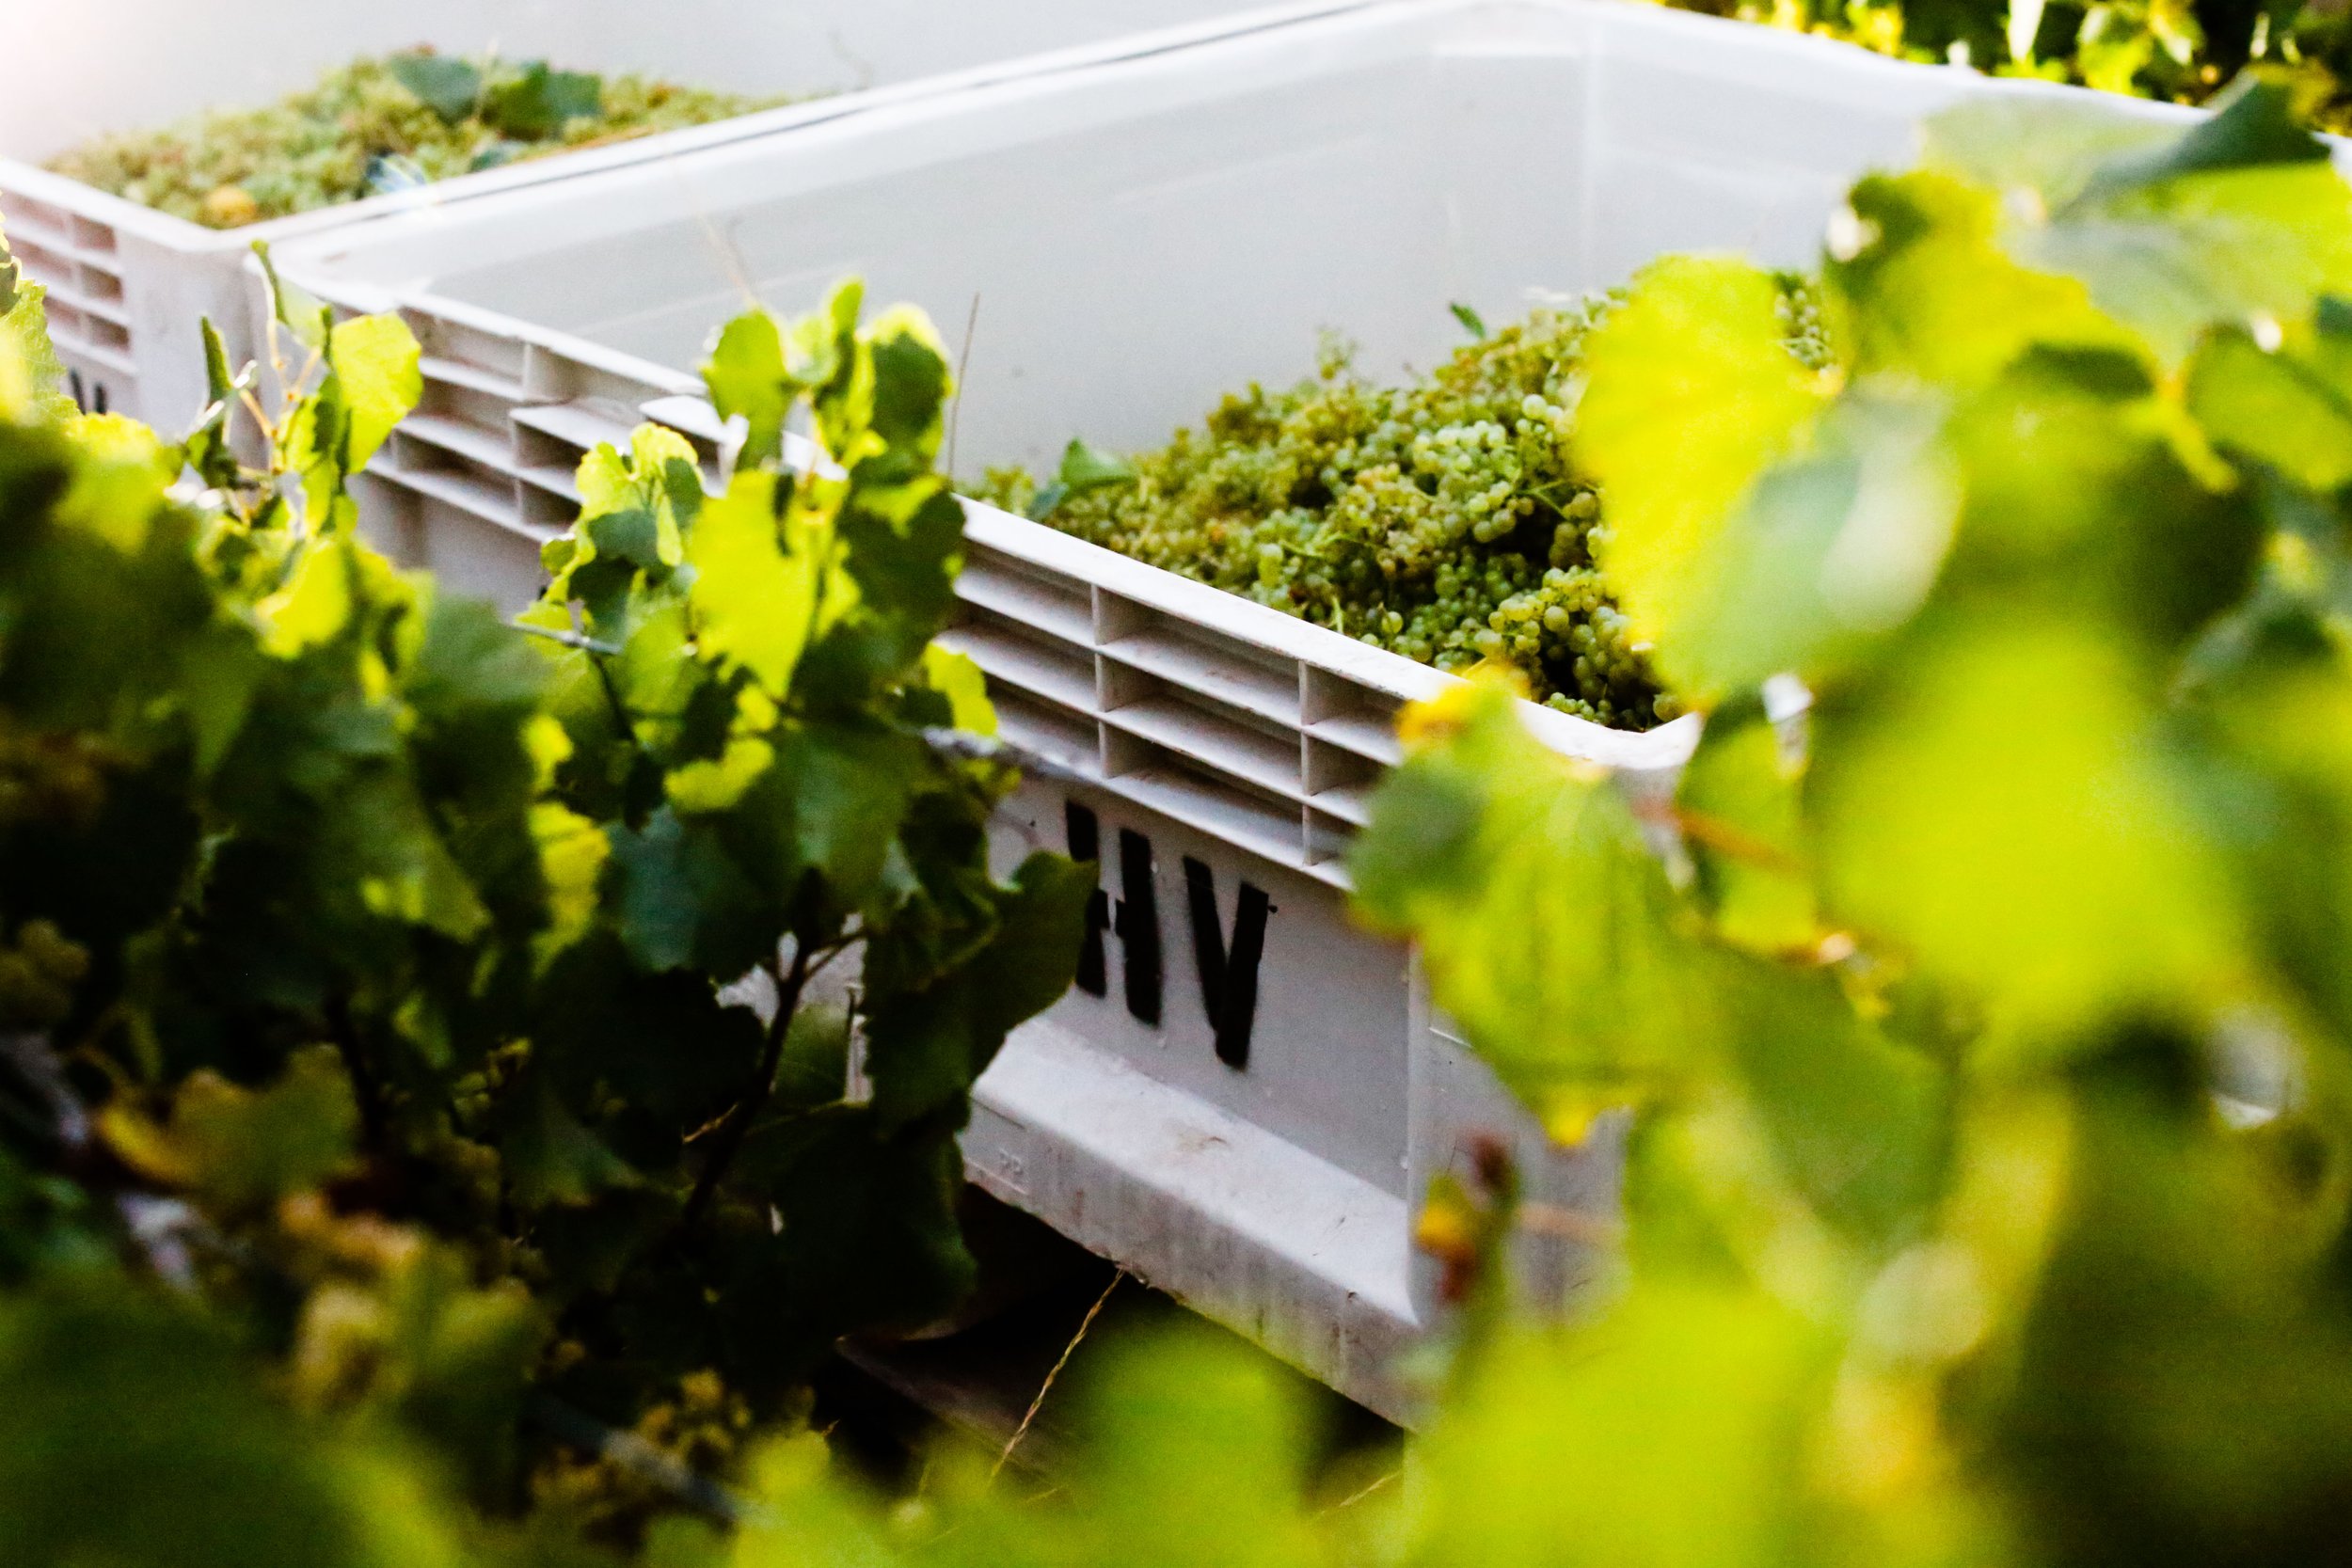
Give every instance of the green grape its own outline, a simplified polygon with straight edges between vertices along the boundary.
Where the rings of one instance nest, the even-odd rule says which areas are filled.
[[[105,800],[109,750],[103,742],[81,733],[32,731],[0,718],[0,828],[27,823],[73,828],[85,826],[99,813]]]
[[[75,990],[88,972],[89,955],[85,948],[66,938],[53,923],[42,918],[24,922],[11,943],[0,947],[0,1026],[12,1030],[43,1029],[53,1026],[71,1012]]]
[[[1181,431],[1165,450],[1135,459],[1138,482],[1073,494],[1045,519],[1056,528],[1453,673],[1488,660],[1514,670],[1534,697],[1559,709],[1616,727],[1642,729],[1680,710],[1662,693],[1591,557],[1601,502],[1569,460],[1570,417],[1581,342],[1605,301],[1536,313],[1461,349],[1430,374],[1403,388],[1376,388],[1351,373],[1344,356],[1327,353],[1316,378],[1278,394],[1258,387],[1225,399],[1199,431]],[[990,474],[986,493],[1002,503],[1025,508],[1036,489],[1025,474]]]
[[[783,102],[727,95],[624,74],[600,82],[598,113],[570,117],[532,135],[499,123],[489,101],[463,119],[446,119],[397,78],[392,58],[362,58],[326,75],[315,87],[267,107],[209,114],[166,130],[104,136],[53,158],[48,167],[100,189],[208,227],[229,229],[355,200],[372,193],[369,174],[379,159],[395,160],[408,178],[434,181],[577,147],[707,123]],[[487,79],[493,86],[517,79],[525,67],[494,68]]]

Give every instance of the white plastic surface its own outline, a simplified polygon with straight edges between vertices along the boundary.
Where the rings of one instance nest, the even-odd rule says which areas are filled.
[[[534,550],[568,519],[570,464],[643,416],[719,436],[691,374],[710,330],[753,293],[798,312],[842,274],[863,274],[870,300],[923,303],[970,364],[953,422],[960,472],[1014,460],[1042,468],[1073,433],[1110,449],[1154,445],[1237,385],[1301,376],[1325,328],[1356,340],[1368,374],[1432,364],[1459,338],[1449,302],[1509,320],[1537,295],[1612,286],[1661,251],[1707,247],[1808,263],[1844,186],[1868,167],[1905,160],[1918,117],[1965,95],[2060,90],[1898,63],[1822,41],[1642,7],[1573,0],[1445,0],[1375,5],[1147,55],[911,99],[871,115],[369,226],[288,248],[287,266],[346,309],[401,309],[427,343],[428,413],[396,437],[372,482],[370,515],[415,558],[519,600],[539,582]],[[955,642],[987,670],[1007,737],[1050,760],[996,820],[1001,848],[1092,848],[1103,864],[1102,975],[1016,1035],[980,1084],[965,1160],[975,1180],[1385,1412],[1408,1409],[1388,1361],[1439,1314],[1432,1273],[1408,1244],[1411,1206],[1478,1131],[1515,1140],[1549,1202],[1605,1215],[1615,1201],[1614,1128],[1572,1159],[1543,1160],[1537,1132],[1431,1012],[1406,952],[1349,924],[1341,857],[1395,750],[1396,708],[1448,683],[1433,671],[995,511],[972,507]],[[1632,790],[1668,788],[1696,721],[1630,736],[1531,707],[1528,718],[1561,751],[1621,766]],[[1233,1048],[1234,974],[1250,945],[1261,950],[1246,1057]],[[1537,1261],[1559,1283],[1587,1271],[1590,1258],[1563,1241]],[[2180,113],[2106,99],[2122,114]]]
[[[721,141],[860,113],[910,93],[1147,47],[1250,10],[1259,0],[767,0],[758,6],[671,0],[654,12],[630,0],[410,0],[395,7],[353,0],[240,0],[222,6],[175,0],[0,0],[0,215],[30,276],[51,288],[53,331],[81,400],[179,431],[202,404],[205,385],[197,318],[211,315],[239,358],[254,353],[244,328],[242,261],[255,239],[275,244],[405,209],[431,208]],[[842,94],[814,103],[444,182],[421,192],[376,198],[221,233],[100,193],[36,167],[42,159],[100,133],[156,128],[201,109],[266,104],[354,56],[428,42],[447,53],[552,58],[560,64],[612,72],[635,71],[758,95]]]
[[[0,150],[37,161],[98,134],[160,125],[199,111],[267,103],[355,56],[430,43],[444,53],[548,59],[570,68],[644,74],[759,95],[859,90],[1250,9],[1253,0],[781,0],[728,5],[668,3],[650,12],[642,0],[238,0],[224,4],[151,0],[0,0],[0,34],[9,44],[0,62]]]

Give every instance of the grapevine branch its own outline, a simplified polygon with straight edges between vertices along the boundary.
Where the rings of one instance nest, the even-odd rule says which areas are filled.
[[[679,1218],[675,1234],[681,1239],[691,1232],[771,1092],[787,1037],[811,969],[812,951],[806,944],[796,942],[793,960],[779,979],[776,1009],[769,1024],[755,1074],[713,1136],[712,1147]]]

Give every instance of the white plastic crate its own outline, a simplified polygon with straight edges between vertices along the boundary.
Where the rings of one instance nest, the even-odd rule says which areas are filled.
[[[400,309],[427,344],[427,404],[379,460],[365,506],[407,558],[516,604],[538,586],[537,547],[569,518],[577,457],[649,416],[714,446],[721,433],[691,372],[713,326],[756,294],[796,311],[842,274],[863,274],[871,300],[924,303],[954,344],[975,322],[955,437],[961,472],[1012,460],[1045,467],[1073,433],[1111,449],[1154,445],[1233,386],[1300,376],[1325,327],[1352,336],[1371,374],[1435,362],[1457,336],[1449,302],[1509,319],[1537,292],[1604,287],[1664,250],[1736,247],[1772,262],[1809,262],[1834,203],[1857,173],[1907,157],[1916,119],[1965,94],[2064,90],[1894,63],[1835,44],[1642,7],[1575,0],[1443,0],[1370,6],[1044,77],[975,85],[835,124],[347,231],[286,250],[288,270],[346,309]],[[1549,1203],[1605,1216],[1615,1201],[1614,1132],[1560,1160],[1431,1012],[1407,953],[1348,923],[1342,855],[1395,750],[1395,709],[1447,684],[1438,673],[991,509],[972,506],[955,642],[987,670],[1007,737],[1046,761],[997,820],[1006,852],[1044,845],[1101,860],[1100,964],[1053,1010],[1018,1032],[981,1083],[964,1155],[973,1180],[1383,1412],[1407,1409],[1390,1361],[1438,1316],[1432,1270],[1408,1244],[1412,1205],[1477,1129],[1515,1137]],[[1632,736],[1531,707],[1528,719],[1560,751],[1621,767],[1633,791],[1665,791],[1695,735],[1695,720]],[[1571,1283],[1590,1256],[1565,1240],[1537,1248],[1537,1269]],[[2119,113],[2180,113],[2112,100]]]
[[[249,356],[241,266],[255,239],[276,244],[405,210],[411,211],[868,112],[910,94],[1070,65],[1191,35],[1204,21],[1245,11],[1254,0],[1024,0],[1019,6],[981,7],[961,0],[783,0],[754,8],[673,0],[655,19],[630,0],[419,0],[392,8],[310,0],[245,0],[225,8],[162,0],[0,0],[0,215],[27,275],[49,287],[52,330],[79,402],[133,415],[176,433],[203,404],[206,385],[197,318],[211,315],[235,356]],[[321,71],[360,54],[388,52],[426,41],[453,54],[549,58],[568,67],[651,74],[756,95],[838,95],[709,126],[552,157],[230,231],[215,231],[112,197],[35,166],[39,161],[99,134],[153,128],[207,108],[258,106],[309,85]]]

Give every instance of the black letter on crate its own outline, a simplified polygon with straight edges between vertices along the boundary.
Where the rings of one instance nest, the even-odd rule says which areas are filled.
[[[1163,963],[1152,873],[1152,852],[1147,837],[1132,830],[1120,829],[1120,896],[1113,927],[1125,945],[1125,1000],[1132,1016],[1155,1027],[1161,1022]]]
[[[1078,989],[1095,997],[1106,996],[1106,965],[1104,934],[1109,923],[1107,895],[1098,884],[1089,896],[1086,917],[1086,927],[1074,982]],[[1066,835],[1069,856],[1077,863],[1096,863],[1099,878],[1100,839],[1098,819],[1092,811],[1073,800],[1066,801]]]
[[[1258,990],[1258,977],[1270,903],[1266,893],[1245,880],[1241,885],[1231,950],[1225,942],[1217,911],[1213,873],[1207,865],[1187,856],[1184,864],[1194,944],[1206,1013],[1214,1029],[1216,1056],[1236,1070],[1247,1069]]]

